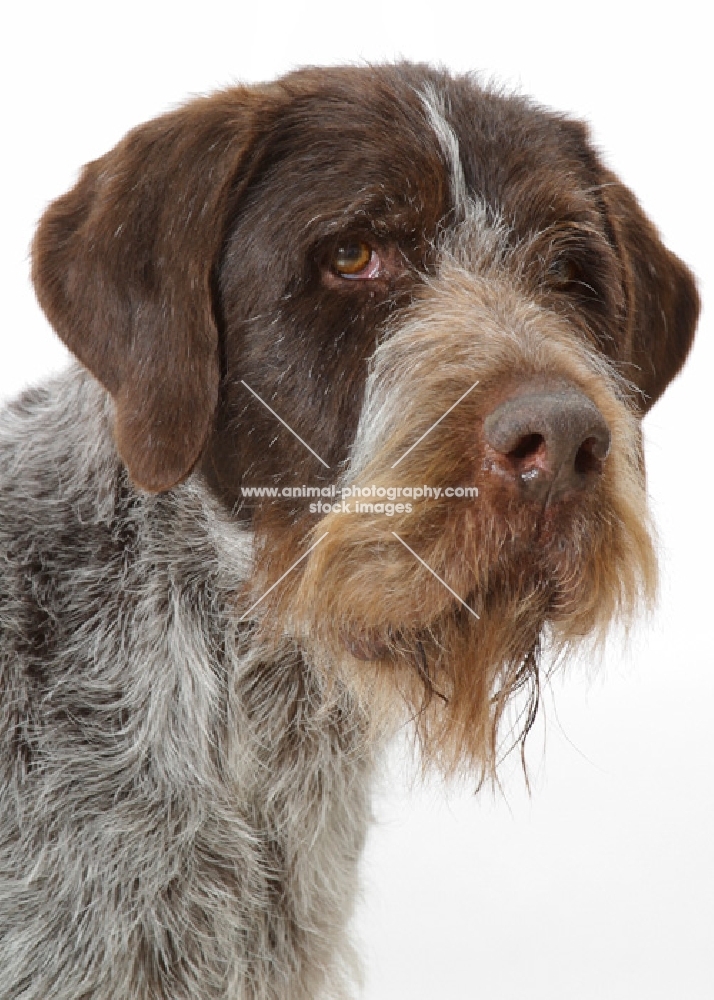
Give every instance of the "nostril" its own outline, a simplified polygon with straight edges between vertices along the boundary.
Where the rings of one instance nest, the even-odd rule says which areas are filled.
[[[516,446],[507,453],[509,458],[520,461],[536,455],[543,447],[545,443],[543,435],[536,433],[532,433],[523,436],[519,441]]]
[[[581,476],[586,476],[590,474],[598,474],[602,473],[603,467],[603,461],[607,453],[607,449],[603,449],[601,441],[595,437],[588,437],[581,444],[576,453],[574,460],[574,469],[576,473]]]

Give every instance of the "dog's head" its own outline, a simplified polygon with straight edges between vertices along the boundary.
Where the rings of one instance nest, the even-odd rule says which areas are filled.
[[[654,564],[646,520],[639,420],[678,372],[691,345],[698,311],[697,291],[688,270],[663,245],[632,194],[601,163],[582,124],[423,66],[298,71],[273,85],[234,89],[194,102],[130,133],[113,151],[86,167],[75,189],[52,205],[41,222],[34,248],[34,277],[40,300],[59,335],[116,400],[116,446],[136,485],[152,492],[169,489],[197,469],[234,516],[257,532],[256,599],[319,540],[310,554],[255,612],[301,638],[318,662],[328,652],[380,690],[397,686],[413,705],[436,691],[440,708],[422,713],[435,743],[449,758],[492,759],[498,720],[510,695],[534,676],[538,639],[547,625],[566,643],[601,626],[653,586]],[[301,495],[246,502],[245,487],[293,491],[304,484],[339,493],[353,484],[374,490],[371,512],[307,503]],[[478,490],[480,495],[440,503],[413,493],[424,487]],[[395,500],[390,517],[374,500]]]

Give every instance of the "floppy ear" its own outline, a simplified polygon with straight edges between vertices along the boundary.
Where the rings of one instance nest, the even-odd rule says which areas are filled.
[[[681,369],[692,343],[699,313],[700,303],[694,278],[686,266],[663,245],[655,228],[644,214],[632,192],[608,171],[601,192],[612,236],[621,261],[626,304],[626,338],[622,358],[629,363],[624,370],[625,376],[639,387],[643,394],[640,407],[646,413]]]
[[[115,436],[120,454],[136,484],[152,492],[166,490],[184,478],[196,463],[210,429],[217,400],[220,369],[218,335],[212,300],[212,273],[222,245],[230,196],[253,140],[251,110],[257,102],[257,91],[237,88],[193,103],[130,132],[114,150],[86,166],[75,188],[52,204],[40,222],[33,247],[33,278],[39,301],[61,339],[113,396],[116,404]]]

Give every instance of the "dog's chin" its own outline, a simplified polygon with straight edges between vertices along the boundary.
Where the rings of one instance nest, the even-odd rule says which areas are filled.
[[[502,510],[483,508],[482,519],[497,518],[501,531],[484,531],[482,521],[471,516],[453,517],[438,523],[405,519],[394,526],[330,516],[316,527],[312,547],[290,582],[270,590],[259,620],[281,636],[291,635],[330,685],[335,675],[362,698],[371,715],[391,723],[406,716],[415,720],[424,757],[448,771],[466,769],[493,774],[507,730],[516,741],[532,725],[539,686],[539,651],[545,634],[555,651],[603,637],[614,618],[627,618],[652,591],[657,572],[645,519],[598,516],[582,505],[539,520],[516,508],[506,522]],[[265,581],[265,589],[289,570],[295,551],[285,546],[285,565],[264,560],[274,579]],[[519,721],[509,728],[501,722],[514,714]]]
[[[538,652],[547,617],[548,595],[542,593],[523,603],[500,591],[481,601],[481,617],[456,602],[428,621],[408,627],[402,624],[344,622],[335,632],[318,640],[317,660],[340,664],[340,673],[346,684],[362,695],[378,721],[412,720],[418,737],[422,760],[448,773],[464,770],[480,776],[493,773],[505,733],[501,723],[505,708],[519,692],[523,696],[515,741],[530,727],[537,702],[538,676]]]
[[[467,594],[464,601],[453,601],[446,609],[439,608],[433,617],[407,625],[402,622],[366,622],[344,621],[327,642],[332,647],[341,646],[342,650],[356,661],[393,663],[397,661],[413,661],[421,671],[426,665],[428,649],[431,654],[427,659],[442,658],[449,653],[449,636],[469,632],[474,638],[474,657],[477,653],[475,632],[481,631],[477,622],[484,620],[484,626],[493,628],[495,618],[503,618],[503,606],[514,603],[507,598],[507,589],[482,595],[479,600],[474,592]],[[554,617],[558,617],[559,597],[553,589],[535,585],[531,589],[531,598],[521,603],[520,610],[512,606],[509,611],[514,627],[526,612],[532,624],[529,631],[541,632],[547,625],[547,611],[552,609]],[[478,615],[473,609],[477,604],[480,610]],[[469,622],[470,615],[475,621]]]
[[[395,717],[414,721],[423,760],[448,773],[465,770],[480,777],[493,774],[506,745],[514,746],[524,739],[535,718],[540,680],[540,651],[545,636],[552,651],[565,650],[589,637],[593,642],[603,637],[618,612],[610,573],[592,574],[592,560],[584,562],[560,536],[542,547],[538,559],[523,545],[522,558],[491,562],[482,576],[482,586],[465,589],[463,601],[459,601],[440,585],[424,592],[422,605],[415,605],[413,589],[379,591],[377,582],[369,606],[373,616],[354,614],[360,603],[355,599],[352,612],[314,617],[306,631],[308,655],[334,669],[336,662],[345,683],[363,695],[372,712],[393,724]],[[409,608],[412,614],[388,617],[389,608]]]
[[[594,594],[591,573],[585,571],[582,549],[571,544],[562,534],[542,531],[537,535],[533,532],[514,538],[489,560],[469,563],[462,549],[453,559],[439,565],[440,574],[427,579],[428,586],[418,591],[412,586],[397,587],[385,585],[378,578],[371,588],[352,588],[353,601],[342,606],[340,616],[328,616],[330,644],[336,642],[355,659],[363,662],[400,659],[406,655],[422,657],[422,648],[434,644],[442,648],[451,634],[470,631],[475,642],[479,633],[500,626],[516,634],[527,619],[529,634],[540,633],[550,624],[563,628],[574,615],[578,617],[578,636],[599,626],[614,610],[598,589]],[[461,590],[462,598],[446,582],[453,581]]]

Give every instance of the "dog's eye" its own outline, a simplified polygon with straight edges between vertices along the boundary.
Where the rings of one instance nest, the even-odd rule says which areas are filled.
[[[577,263],[569,257],[560,257],[550,266],[549,271],[557,284],[564,286],[576,283],[581,280],[581,272]]]
[[[339,245],[335,250],[332,257],[331,266],[333,271],[342,277],[350,279],[364,279],[376,277],[380,269],[380,260],[378,255],[367,243],[355,240]]]
[[[555,261],[548,270],[555,286],[559,291],[577,297],[582,301],[591,303],[601,298],[597,283],[597,269],[593,266],[588,266],[581,261],[565,256]]]

